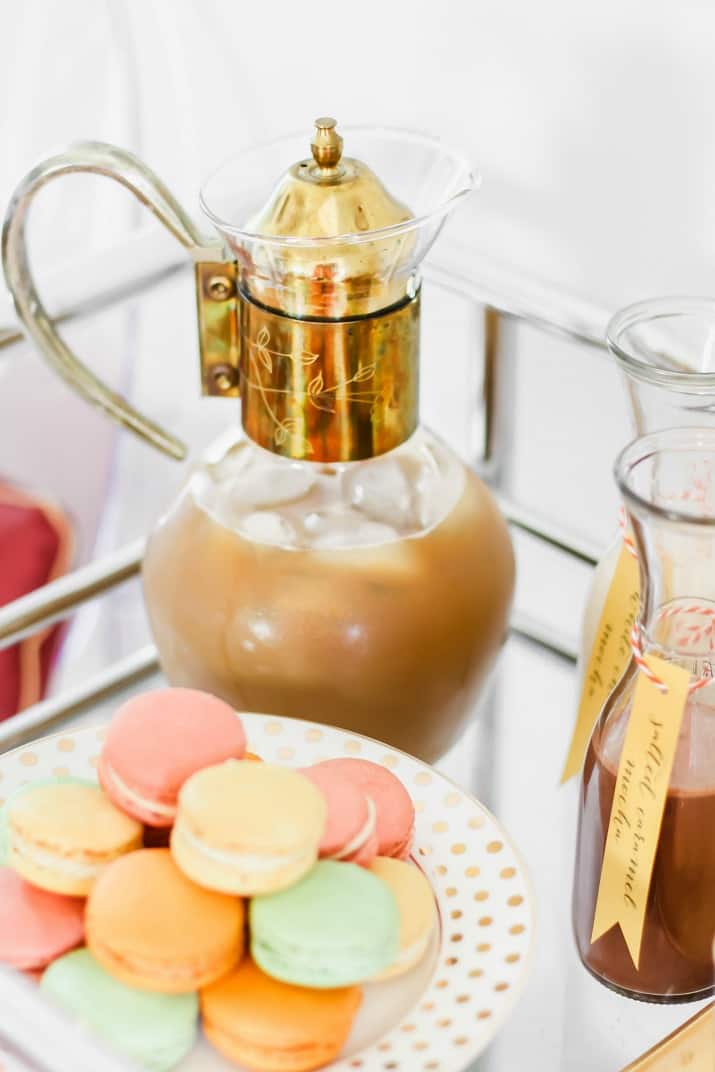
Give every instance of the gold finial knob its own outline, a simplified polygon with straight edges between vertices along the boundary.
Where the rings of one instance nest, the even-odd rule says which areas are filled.
[[[332,169],[336,167],[340,160],[342,152],[343,140],[336,132],[336,119],[328,117],[320,117],[315,120],[316,129],[311,144],[311,148],[314,159],[321,169]]]

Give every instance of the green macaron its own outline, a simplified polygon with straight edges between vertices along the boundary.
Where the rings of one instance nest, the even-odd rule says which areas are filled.
[[[81,949],[61,957],[48,968],[42,977],[41,988],[64,1008],[114,1048],[151,1072],[167,1072],[192,1049],[197,1033],[198,999],[196,994],[165,995],[131,988],[116,980],[102,968],[87,949]]]
[[[385,883],[368,871],[354,864],[325,860],[320,862],[299,882],[279,892],[253,898],[250,909],[253,958],[263,971],[276,979],[299,986],[322,988],[350,986],[372,978],[393,963],[399,951],[400,915],[395,897]]]

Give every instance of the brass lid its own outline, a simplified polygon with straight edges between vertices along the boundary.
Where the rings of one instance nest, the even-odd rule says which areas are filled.
[[[342,155],[343,143],[333,118],[317,118],[311,145],[312,157],[293,164],[279,180],[263,208],[245,225],[253,236],[248,267],[244,258],[242,281],[249,294],[268,307],[292,316],[343,319],[380,312],[414,295],[408,291],[409,272],[400,270],[411,262],[415,236],[404,232],[397,235],[377,235],[373,242],[369,234],[414,219],[412,212],[389,193],[376,174],[364,162]],[[289,239],[287,244],[261,246],[261,237]]]
[[[342,155],[343,140],[336,131],[336,119],[326,117],[315,119],[315,130],[311,144],[312,158],[297,162],[281,177],[264,207],[250,222],[250,230],[261,235],[325,238],[353,235],[384,228],[414,218],[409,209],[392,196],[372,170],[362,162]]]

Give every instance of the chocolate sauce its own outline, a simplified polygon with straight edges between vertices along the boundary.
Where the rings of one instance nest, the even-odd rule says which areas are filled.
[[[621,715],[620,726],[609,726],[605,747],[594,734],[585,762],[574,890],[574,928],[578,949],[585,966],[603,982],[634,997],[652,1001],[692,1000],[705,997],[714,989],[713,941],[715,937],[715,709],[691,702],[685,714],[665,808],[648,901],[638,970],[633,964],[620,929],[616,925],[591,945],[590,941],[604,849],[626,717]]]

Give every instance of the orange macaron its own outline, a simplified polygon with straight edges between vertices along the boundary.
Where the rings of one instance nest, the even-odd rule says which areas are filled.
[[[345,1044],[362,999],[361,989],[355,986],[326,990],[315,990],[279,982],[264,973],[247,957],[234,972],[203,989],[200,996],[204,1030],[210,1042],[229,1059],[257,1072],[305,1072],[322,1067],[336,1057]]]
[[[87,944],[99,963],[118,980],[130,986],[169,994],[195,991],[230,971],[242,957],[244,937],[244,908],[240,899],[197,886],[178,869],[168,849],[142,849],[120,859],[107,868],[95,885],[87,904],[86,928]]]

